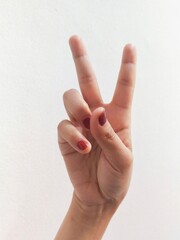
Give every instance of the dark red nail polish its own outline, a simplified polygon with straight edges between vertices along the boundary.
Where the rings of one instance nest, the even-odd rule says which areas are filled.
[[[78,142],[77,145],[80,150],[85,150],[87,147],[87,143],[81,140],[81,141]]]
[[[105,111],[99,116],[99,123],[102,127],[105,123],[106,121],[106,116]]]
[[[83,122],[84,126],[88,129],[90,129],[90,118],[88,117],[84,119]]]

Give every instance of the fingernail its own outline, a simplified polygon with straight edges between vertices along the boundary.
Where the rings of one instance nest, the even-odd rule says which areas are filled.
[[[99,116],[99,123],[102,127],[105,123],[106,121],[106,116],[105,111]]]
[[[77,143],[77,147],[81,150],[85,150],[88,146],[87,147],[87,143],[82,140]]]
[[[88,129],[90,129],[90,118],[88,117],[89,118],[85,118],[83,121],[84,126]]]

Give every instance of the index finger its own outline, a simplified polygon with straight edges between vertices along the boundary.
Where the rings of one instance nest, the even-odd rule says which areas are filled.
[[[89,61],[86,49],[82,41],[78,36],[75,35],[70,37],[69,42],[73,57],[75,65],[79,83],[80,88],[83,96],[85,100],[91,108],[92,107],[99,106],[102,102],[102,98],[99,89],[95,74]]]
[[[121,108],[128,109],[130,109],[132,101],[135,83],[136,67],[136,57],[137,59],[136,53],[136,49],[133,45],[129,44],[127,44],[124,48],[122,59],[121,67],[120,70],[114,95],[112,100],[112,104],[113,103],[117,105]]]

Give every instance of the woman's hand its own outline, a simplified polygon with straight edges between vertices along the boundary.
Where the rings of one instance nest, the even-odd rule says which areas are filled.
[[[132,152],[131,131],[131,106],[135,81],[135,73],[136,55],[135,48],[129,44],[125,46],[122,58],[122,62],[114,95],[111,102],[107,104],[103,102],[98,86],[95,75],[89,62],[86,50],[81,40],[76,36],[72,36],[69,41],[77,72],[80,87],[82,95],[76,89],[71,89],[64,93],[64,105],[71,121],[65,120],[60,123],[58,127],[59,144],[61,152],[64,158],[71,181],[74,187],[74,192],[81,202],[85,204],[101,204],[107,201],[112,200],[121,201],[127,192],[130,180],[133,160]]]
[[[111,102],[107,104],[103,102],[95,75],[90,64],[85,47],[83,43],[78,36],[72,36],[69,41],[75,64],[80,87],[82,95],[75,89],[71,89],[65,92],[63,97],[66,110],[70,120],[63,120],[58,126],[58,141],[61,152],[64,158],[68,173],[74,188],[74,194],[73,198],[80,206],[80,210],[100,206],[113,206],[114,212],[127,193],[130,181],[133,161],[131,135],[131,107],[134,87],[135,83],[136,61],[136,49],[130,43],[124,47],[121,66],[115,91]]]

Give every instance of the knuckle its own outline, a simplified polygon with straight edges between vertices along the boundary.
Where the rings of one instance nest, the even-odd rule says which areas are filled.
[[[121,79],[121,85],[126,86],[131,86],[131,82],[129,78],[127,77],[125,77]]]
[[[129,149],[132,151],[132,142],[130,138],[125,138],[123,141],[124,145]]]
[[[64,92],[63,97],[64,101],[66,99],[74,93],[78,93],[78,91],[77,90],[72,88],[73,89],[70,89]]]
[[[132,168],[133,162],[133,156],[131,152],[127,152],[129,153],[127,154],[125,160],[121,162],[121,172],[123,175],[124,171],[126,171]]]
[[[77,109],[77,113],[76,111],[77,118],[81,118],[82,116],[86,114],[87,116],[87,110],[88,106],[86,102],[81,102],[81,105],[80,103]]]
[[[90,83],[94,81],[94,77],[90,74],[85,74],[81,76],[81,82],[86,84],[89,83]]]
[[[69,131],[68,134],[68,141],[72,143],[73,142],[75,141],[75,133],[71,131]]]
[[[123,164],[122,168],[125,170],[128,170],[132,168],[133,163],[133,159],[131,158],[130,158],[126,159],[126,160]]]
[[[62,120],[62,121],[58,123],[57,127],[57,131],[60,132],[66,123],[66,120]]]
[[[134,87],[134,72],[132,68],[132,64],[130,63],[126,64],[124,65],[126,65],[124,69],[123,68],[122,73],[123,77],[120,79],[120,84],[124,86],[130,87]]]
[[[104,137],[106,141],[113,141],[115,137],[115,135],[114,131],[110,128],[109,127],[105,133],[104,132]]]

